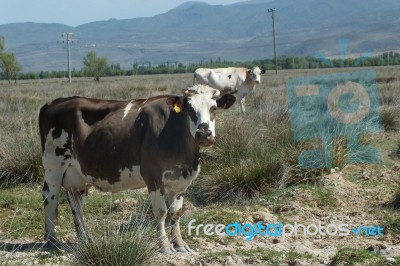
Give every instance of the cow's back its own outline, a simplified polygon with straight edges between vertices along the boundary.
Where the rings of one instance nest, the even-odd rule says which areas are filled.
[[[235,90],[243,83],[246,78],[246,69],[242,68],[228,67],[230,68],[214,68],[216,69],[201,68],[197,69],[195,73],[195,78],[198,83],[208,85],[214,88],[223,91],[229,89]]]
[[[70,133],[88,134],[91,127],[95,124],[103,119],[112,112],[122,107],[127,102],[121,101],[91,99],[78,96],[72,96],[74,97],[59,98],[45,105],[40,109],[39,118],[39,126],[41,139],[42,153],[44,150],[45,142],[49,133],[53,128],[52,135],[53,138],[57,138],[63,130]],[[83,132],[75,132],[80,129]]]

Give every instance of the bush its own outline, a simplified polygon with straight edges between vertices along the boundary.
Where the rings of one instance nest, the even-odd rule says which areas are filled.
[[[300,147],[292,138],[289,124],[286,113],[278,110],[275,114],[268,113],[264,115],[253,110],[247,117],[228,117],[224,120],[217,123],[217,140],[212,153],[208,153],[202,166],[202,176],[196,180],[191,188],[191,194],[195,201],[202,203],[231,200],[247,200],[264,193],[271,189],[287,186],[310,178],[311,171],[307,169],[299,169],[297,165],[297,158],[300,152]]]
[[[87,230],[87,235],[83,236],[71,249],[74,256],[72,265],[114,265],[118,266],[129,265],[147,265],[149,261],[156,253],[157,239],[153,225],[144,212],[142,215],[138,215],[134,218],[130,217],[127,221],[120,221],[108,225],[106,232],[103,225],[97,224],[90,226]]]
[[[400,111],[399,106],[395,106],[383,105],[380,110],[381,114],[381,119],[382,125],[385,131],[395,130],[399,130],[400,128]]]

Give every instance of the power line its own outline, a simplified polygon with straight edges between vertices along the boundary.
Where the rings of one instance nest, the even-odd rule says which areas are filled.
[[[277,76],[278,70],[277,58],[276,51],[276,47],[275,30],[274,13],[276,9],[277,8],[271,8],[267,10],[269,12],[267,13],[272,13],[272,20],[273,32],[274,48],[275,65],[276,74]]]
[[[70,43],[73,43],[71,42],[76,41],[76,39],[72,39],[73,33],[63,33],[61,36],[65,39],[61,39],[60,42],[65,43],[67,44],[67,48],[68,64],[68,80],[70,84],[71,82],[71,64],[70,47]]]

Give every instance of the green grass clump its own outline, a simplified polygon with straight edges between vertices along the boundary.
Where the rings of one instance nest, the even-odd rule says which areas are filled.
[[[126,221],[121,221],[109,224],[106,230],[104,228],[105,225],[95,224],[88,227],[88,233],[80,239],[77,242],[71,249],[74,257],[72,265],[115,265],[119,266],[128,265],[146,265],[156,252],[157,240],[153,224],[146,217],[146,215],[139,215],[134,218],[130,218]]]
[[[395,130],[399,130],[400,124],[400,119],[399,121],[400,114],[400,110],[398,105],[396,106],[383,105],[380,110],[381,118],[382,125],[385,131]]]
[[[346,247],[339,250],[333,258],[329,265],[332,266],[336,266],[343,265],[343,266],[360,265],[381,266],[385,265],[385,257],[379,254],[371,252],[365,249],[349,248]]]
[[[297,260],[306,260],[310,262],[317,260],[313,256],[307,253],[300,253],[292,250],[287,252],[264,248],[258,247],[259,248],[247,249],[236,249],[236,252],[230,251],[223,251],[209,252],[203,255],[202,259],[206,261],[214,260],[216,259],[220,261],[228,256],[237,255],[242,256],[249,257],[253,259],[258,259],[263,261],[263,265],[295,265]]]
[[[251,199],[276,188],[282,188],[309,179],[311,173],[315,170],[307,169],[300,169],[297,162],[298,156],[301,151],[301,146],[292,139],[287,113],[280,110],[270,113],[265,113],[251,110],[244,117],[227,117],[217,124],[217,140],[212,153],[207,156],[202,165],[202,176],[194,183],[191,194],[198,203],[202,203],[235,200],[241,201]]]
[[[213,149],[214,154],[211,154],[211,160],[207,160],[204,165],[203,170],[204,177],[200,179],[194,186],[194,190],[198,200],[203,201],[223,201],[233,199],[247,199],[256,196],[274,186],[274,179],[278,174],[280,168],[279,155],[280,150],[272,150],[264,133],[260,127],[256,127],[254,121],[244,118],[236,118],[229,118],[221,124],[217,130],[217,142]]]
[[[393,215],[388,214],[384,217],[383,222],[383,227],[385,231],[384,232],[385,234],[389,233],[393,235],[400,235],[400,217],[396,211],[395,211],[391,214]]]

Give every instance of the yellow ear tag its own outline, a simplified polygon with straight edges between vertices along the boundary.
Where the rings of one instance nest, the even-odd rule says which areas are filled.
[[[181,112],[181,108],[176,104],[175,103],[174,107],[173,107],[175,112],[177,113]]]

